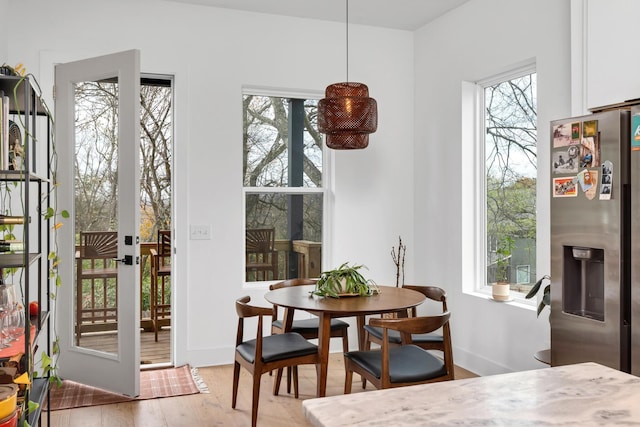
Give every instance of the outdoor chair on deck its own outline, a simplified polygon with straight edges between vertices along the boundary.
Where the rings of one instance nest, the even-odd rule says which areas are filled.
[[[170,286],[171,266],[171,253],[172,243],[170,230],[158,230],[157,249],[151,249],[151,279],[150,298],[151,302],[150,306],[152,322],[155,334],[155,341],[158,342],[158,334],[161,327],[170,324],[171,308]]]
[[[378,389],[390,388],[441,381],[452,379],[454,373],[447,370],[448,361],[435,356],[428,351],[410,342],[413,334],[421,334],[433,332],[447,324],[450,317],[450,312],[440,314],[431,316],[391,319],[375,318],[370,319],[370,325],[382,328],[383,332],[381,349],[349,352],[345,353],[345,394],[350,394],[352,385],[353,373],[357,373],[370,382]],[[392,330],[398,331],[403,338],[403,345],[394,347],[390,345],[388,334]],[[445,357],[451,354],[451,341],[445,341]]]
[[[80,232],[80,244],[76,251],[76,314],[75,337],[76,345],[79,345],[81,334],[85,332],[93,332],[117,329],[117,261],[118,249],[117,245],[118,239],[117,232],[111,231],[97,231],[93,232]]]
[[[232,408],[236,408],[240,370],[241,366],[247,369],[253,376],[252,405],[252,427],[256,426],[260,388],[261,374],[286,367],[292,367],[295,397],[298,398],[298,381],[297,366],[303,364],[315,364],[319,362],[318,347],[305,339],[299,334],[291,332],[263,337],[263,317],[272,316],[272,309],[249,305],[250,297],[246,296],[237,300],[235,304],[237,313],[239,318],[238,322],[233,379]],[[258,316],[256,338],[244,341],[244,319]],[[274,381],[274,395],[278,394],[280,381],[277,377]]]
[[[275,228],[263,228],[261,229],[246,229],[246,278],[247,282],[251,273],[255,274],[254,281],[278,280],[278,254],[275,248]],[[272,273],[270,278],[268,273]]]

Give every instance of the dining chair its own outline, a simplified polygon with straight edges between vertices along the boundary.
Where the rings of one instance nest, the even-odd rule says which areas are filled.
[[[151,257],[151,288],[150,293],[152,322],[155,334],[155,341],[158,342],[158,334],[160,329],[163,325],[170,324],[171,306],[170,288],[168,285],[171,274],[171,254],[172,242],[170,230],[158,230],[157,237],[157,249],[150,249]]]
[[[381,318],[371,318],[369,325],[382,328],[383,334],[382,344],[380,349],[348,352],[344,354],[345,368],[345,394],[350,394],[352,385],[353,373],[357,373],[370,382],[378,389],[382,389],[449,380],[453,378],[453,372],[448,372],[448,362],[432,354],[427,350],[411,343],[411,337],[415,334],[431,333],[449,323],[450,313],[446,312],[437,315],[391,319]],[[391,330],[399,332],[407,344],[393,347],[389,342],[388,335]],[[445,356],[452,354],[450,350],[451,344],[450,340],[445,340]]]
[[[319,321],[318,317],[314,316],[308,319],[293,320],[289,331],[298,333],[306,339],[317,339],[319,330]],[[349,352],[348,335],[348,330],[349,324],[339,319],[331,319],[330,337],[335,338],[342,338],[343,352]],[[279,307],[274,305],[273,310],[271,333],[274,334],[284,333],[285,329],[284,321],[288,315],[293,316],[295,310],[285,308],[282,319],[279,318]],[[269,285],[269,290],[274,290],[289,287],[308,285],[315,285],[318,280],[305,278],[298,278],[294,279],[290,279]],[[287,392],[290,393],[291,373],[289,369],[287,371]],[[278,376],[281,376],[282,371],[278,371]]]
[[[263,317],[272,316],[272,309],[250,305],[250,297],[246,296],[236,300],[235,304],[237,313],[239,317],[237,331],[234,367],[233,382],[232,409],[236,407],[240,370],[241,366],[248,370],[252,375],[253,379],[252,416],[252,427],[256,426],[260,388],[261,374],[286,367],[292,367],[295,397],[298,398],[298,383],[297,366],[303,364],[315,364],[319,362],[318,348],[303,337],[299,333],[290,332],[267,336],[263,336]],[[258,316],[257,332],[254,339],[244,341],[244,319]],[[275,378],[273,394],[277,396],[280,383]]]
[[[250,273],[254,273],[256,281],[263,280],[261,281],[270,280],[268,273],[271,273],[271,280],[278,280],[278,254],[275,248],[275,228],[262,228],[258,229],[246,229],[245,249],[246,261],[245,267],[246,271],[246,280],[249,280]]]
[[[447,371],[450,376],[448,379],[453,379],[454,372],[453,357],[450,343],[447,347],[446,341],[451,341],[450,325],[448,322],[442,327],[442,331],[412,335],[412,343],[427,350],[437,350],[442,352],[442,355],[447,364]],[[446,291],[439,287],[431,286],[403,285],[403,288],[413,290],[422,293],[428,300],[441,303],[442,313],[448,312]],[[382,328],[376,327],[370,324],[364,326],[365,336],[364,335],[365,350],[370,350],[372,342],[381,345],[383,332]],[[388,330],[388,341],[391,346],[398,346],[402,344],[402,338],[400,333],[395,330]],[[417,317],[417,308],[412,306],[410,316]],[[366,380],[363,379],[363,389],[366,385]],[[446,352],[451,352],[450,354],[443,354]]]

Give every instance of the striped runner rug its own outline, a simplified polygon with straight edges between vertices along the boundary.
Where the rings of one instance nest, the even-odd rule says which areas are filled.
[[[180,367],[155,370],[145,370],[140,372],[140,394],[137,398],[133,398],[71,381],[64,380],[61,387],[51,385],[50,396],[51,404],[50,411],[101,405],[131,401],[187,395],[201,393],[208,393],[207,386],[200,377],[196,368],[190,368],[188,364]]]

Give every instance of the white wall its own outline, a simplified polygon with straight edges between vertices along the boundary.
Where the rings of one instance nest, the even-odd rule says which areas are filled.
[[[245,85],[323,91],[327,84],[345,80],[344,45],[344,24],[273,16],[165,2],[141,0],[62,0],[53,2],[40,0],[10,1],[8,16],[28,17],[28,24],[23,20],[5,20],[9,63],[21,62],[38,78],[47,97],[53,77],[52,64],[135,48],[141,50],[141,71],[176,74],[175,217],[178,265],[174,266],[176,334],[176,363],[198,366],[232,362],[236,320],[233,301],[244,293],[261,300],[265,289],[243,289],[244,231],[242,227],[242,156],[241,87]],[[344,261],[363,263],[369,267],[368,275],[378,283],[395,283],[395,269],[389,252],[400,234],[408,245],[407,278],[413,279],[415,246],[413,224],[413,35],[408,32],[350,25],[350,80],[366,82],[379,107],[379,127],[366,151],[336,152],[333,185],[334,218],[332,234],[324,244],[325,267],[336,266]],[[211,224],[212,240],[188,240],[189,224]]]
[[[8,30],[4,24],[1,31],[2,33],[2,37],[0,37],[0,65],[7,61],[8,41]],[[4,17],[8,16],[8,0],[0,0],[0,16]]]
[[[473,123],[461,123],[461,90],[463,81],[474,82],[507,70],[524,61],[535,58],[538,80],[538,233],[537,240],[538,278],[549,271],[549,123],[553,118],[570,116],[570,0],[473,0],[415,33],[416,78],[414,184],[416,259],[414,275],[446,288],[451,299],[452,327],[456,363],[480,374],[486,374],[543,367],[533,357],[534,352],[549,347],[548,309],[538,320],[534,311],[517,304],[503,304],[461,291],[467,270],[473,268],[472,259],[463,255],[463,250],[473,243],[470,236],[461,232],[463,226],[468,230],[469,215],[466,207],[473,196],[471,174],[466,164],[462,169],[462,131],[468,132]]]

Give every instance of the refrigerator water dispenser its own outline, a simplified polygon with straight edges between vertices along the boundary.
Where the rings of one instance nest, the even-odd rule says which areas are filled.
[[[569,246],[564,246],[563,262],[564,266],[563,271],[562,308],[565,313],[597,320],[604,321],[604,249]]]

